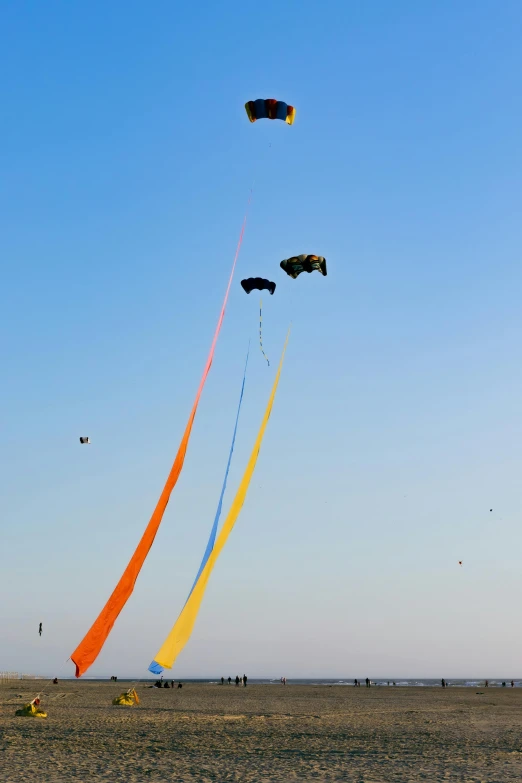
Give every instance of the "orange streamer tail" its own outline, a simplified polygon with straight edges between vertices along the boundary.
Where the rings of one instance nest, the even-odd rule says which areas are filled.
[[[215,349],[222,324],[238,257],[243,239],[252,192],[250,194],[241,230],[225,295],[218,321],[203,373],[181,442],[168,477],[155,509],[138,545],[116,587],[99,615],[86,635],[72,654],[71,658],[76,667],[75,677],[81,677],[95,661],[111,631],[115,622],[133,591],[136,581],[159,528],[172,491],[176,484],[183,466],[194,420],[204,385],[212,364]]]

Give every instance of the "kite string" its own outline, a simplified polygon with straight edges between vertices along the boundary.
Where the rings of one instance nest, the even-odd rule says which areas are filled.
[[[270,366],[270,363],[268,358],[264,350],[262,342],[262,297],[260,300],[259,323],[259,336],[260,348],[263,355],[267,362],[268,366]]]

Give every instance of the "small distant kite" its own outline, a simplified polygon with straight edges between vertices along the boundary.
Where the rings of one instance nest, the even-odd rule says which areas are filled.
[[[258,99],[253,101],[248,101],[245,105],[246,112],[251,123],[264,118],[272,120],[276,119],[285,121],[287,124],[292,125],[295,118],[295,109],[294,107],[276,99]]]
[[[273,295],[277,286],[274,282],[258,277],[241,280],[241,285],[244,290],[247,294],[250,294],[252,290],[256,289],[259,290],[268,290],[272,296]]]
[[[40,621],[39,626],[39,636],[43,635],[42,634],[42,624]]]
[[[490,509],[490,512],[494,511],[492,510],[494,509]]]
[[[458,563],[461,567],[463,565],[463,561],[458,561]]]
[[[79,439],[81,444],[90,444],[91,442],[89,437],[80,437]]]
[[[326,261],[324,257],[320,256],[302,254],[285,260],[281,261],[280,266],[289,276],[295,279],[303,272],[311,273],[313,271],[319,271],[323,276],[327,275]]]

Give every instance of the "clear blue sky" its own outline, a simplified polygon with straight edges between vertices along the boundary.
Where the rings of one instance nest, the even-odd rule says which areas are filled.
[[[228,312],[182,474],[136,589],[90,674],[142,675],[174,621],[192,584],[214,514],[229,447],[247,343],[252,336],[253,351],[226,505],[235,491],[259,425],[289,320],[294,326],[276,402],[248,500],[213,577],[192,639],[174,670],[174,676],[268,675],[275,676],[522,676],[520,653],[522,420],[521,415],[521,281],[522,112],[520,98],[522,6],[518,0],[349,0],[198,3],[33,1],[4,3],[1,14],[0,243],[2,282],[0,669],[71,675],[73,664],[63,665],[107,599],[145,527],[174,457],[210,344],[252,180],[254,196]],[[258,273],[278,282],[275,297],[265,296],[264,344],[274,366],[268,369],[257,347],[257,297],[244,295],[239,280]],[[296,125],[246,120],[245,100],[271,96],[287,100],[297,108]],[[294,282],[279,269],[279,260],[295,253],[324,254],[329,276],[305,275]],[[91,447],[79,447],[79,435],[91,436]]]

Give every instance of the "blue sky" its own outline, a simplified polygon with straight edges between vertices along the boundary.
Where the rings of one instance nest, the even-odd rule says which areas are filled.
[[[225,508],[237,486],[260,422],[288,324],[294,322],[282,379],[248,500],[212,579],[193,637],[176,665],[174,676],[228,676],[244,670],[252,676],[522,676],[519,659],[522,632],[516,622],[521,591],[520,474],[522,468],[520,266],[522,178],[520,84],[522,6],[514,0],[401,0],[189,3],[151,2],[49,2],[4,3],[1,28],[2,97],[0,207],[2,406],[1,572],[1,668],[65,676],[74,670],[66,661],[111,592],[149,519],[177,448],[210,344],[251,185],[254,193],[230,304],[182,474],[136,589],[91,673],[142,676],[186,599],[212,523],[230,442],[247,344],[252,337],[253,349]],[[296,105],[296,123],[247,122],[244,101],[272,95]],[[264,347],[273,361],[269,370],[256,346],[258,299],[244,294],[238,282],[256,274],[276,280],[276,295],[264,298]],[[279,269],[279,260],[297,253],[320,253],[328,260],[328,277],[310,274],[293,281]],[[90,435],[92,446],[80,448],[79,435]]]

